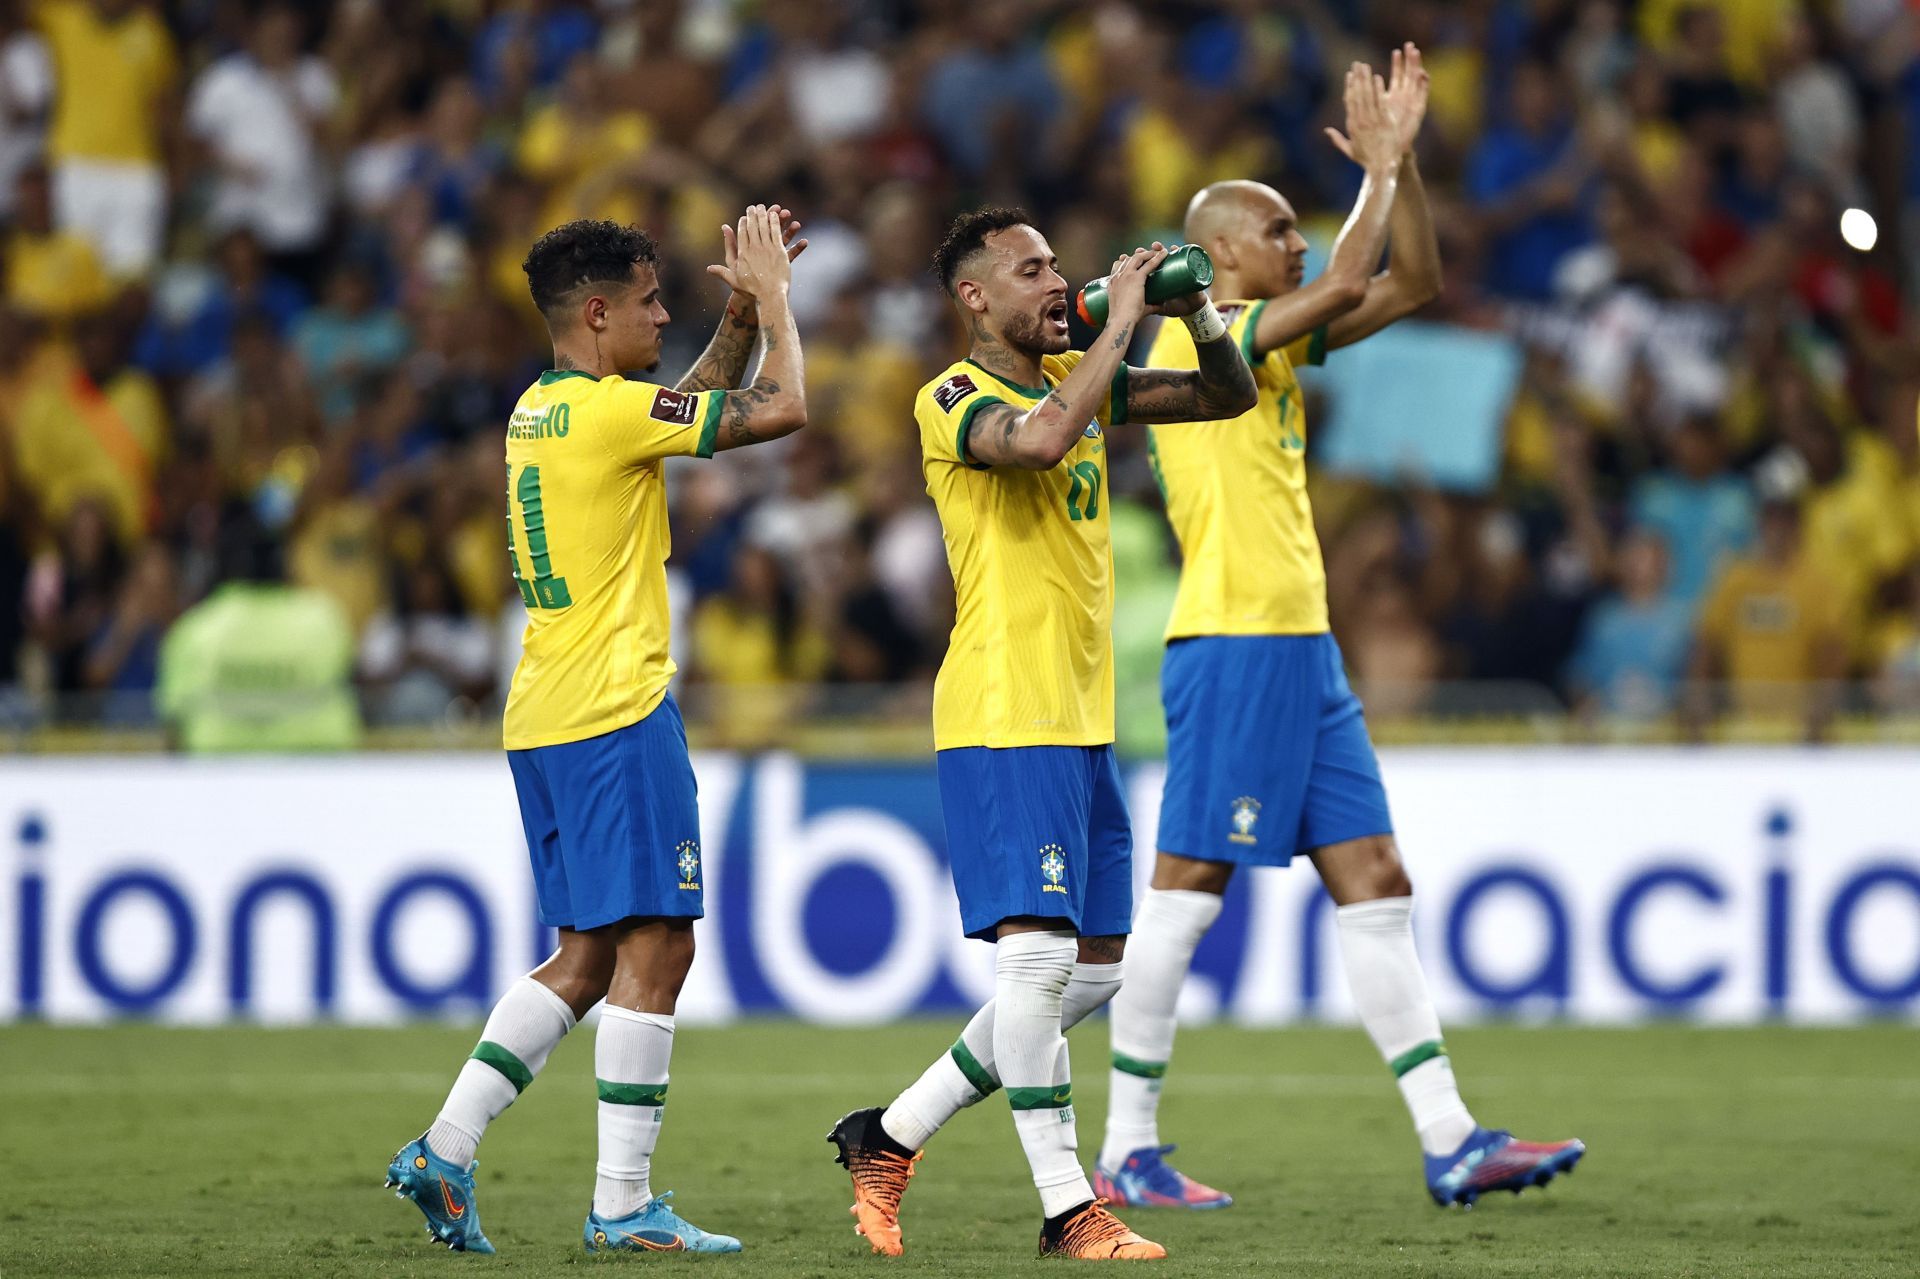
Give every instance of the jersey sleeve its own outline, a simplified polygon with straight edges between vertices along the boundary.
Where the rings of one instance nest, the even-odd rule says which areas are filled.
[[[924,386],[916,400],[915,415],[920,431],[922,451],[926,458],[982,470],[989,469],[988,465],[975,460],[967,448],[967,436],[976,414],[991,405],[1007,402],[989,392],[985,380],[965,371],[952,371],[942,381]]]
[[[1325,364],[1327,351],[1327,328],[1322,326],[1288,344],[1282,349],[1290,364],[1295,368],[1309,365],[1320,366]]]
[[[710,391],[689,394],[643,382],[622,382],[609,388],[595,407],[606,415],[600,436],[617,461],[636,467],[669,456],[712,457],[726,392]]]

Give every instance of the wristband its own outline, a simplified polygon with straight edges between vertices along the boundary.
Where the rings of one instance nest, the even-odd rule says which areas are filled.
[[[1209,299],[1198,312],[1180,317],[1190,330],[1196,344],[1213,342],[1226,335],[1228,326]]]

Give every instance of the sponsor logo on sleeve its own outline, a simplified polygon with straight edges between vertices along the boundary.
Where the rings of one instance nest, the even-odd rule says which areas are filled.
[[[960,401],[978,389],[971,377],[965,374],[956,374],[937,387],[933,397],[936,403],[943,412],[951,412]]]
[[[698,399],[693,395],[663,389],[657,392],[650,410],[650,416],[660,421],[683,425],[692,425],[695,420]]]

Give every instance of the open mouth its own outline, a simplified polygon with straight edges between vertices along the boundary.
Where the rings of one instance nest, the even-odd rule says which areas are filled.
[[[1067,306],[1065,299],[1060,300],[1049,305],[1045,313],[1046,319],[1055,326],[1058,332],[1063,334],[1068,331]]]

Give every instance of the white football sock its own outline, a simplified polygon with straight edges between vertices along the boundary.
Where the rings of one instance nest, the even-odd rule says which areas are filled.
[[[1002,937],[997,944],[993,1047],[1017,1131],[1030,1164],[1045,1216],[1052,1217],[1093,1198],[1085,1173],[1078,1163],[1067,1045],[1062,1031],[1063,997],[1073,971],[1078,942],[1070,932],[1025,932]]]
[[[952,1047],[933,1062],[886,1110],[880,1122],[889,1136],[910,1150],[918,1150],[961,1109],[971,1106],[1001,1087],[993,1053],[994,1001],[990,1000],[975,1014]],[[1124,963],[1096,964],[1077,963],[1062,999],[1062,1029],[1067,1031],[1111,999],[1121,986]]]
[[[609,1005],[603,1009],[595,1043],[599,1147],[593,1211],[609,1221],[635,1213],[650,1203],[650,1161],[659,1136],[667,1092],[675,1021],[671,1015],[651,1014]]]
[[[1451,1154],[1472,1132],[1476,1124],[1460,1097],[1415,946],[1411,921],[1412,897],[1395,897],[1338,907],[1336,914],[1340,946],[1356,1010],[1380,1053],[1394,1071],[1426,1154]]]
[[[516,1099],[543,1067],[555,1045],[576,1025],[572,1011],[555,992],[529,975],[515,981],[490,1012],[480,1040],[460,1072],[436,1120],[425,1136],[429,1147],[437,1155],[464,1168],[469,1165],[486,1127]]]
[[[1114,1001],[1111,1022],[1112,1063],[1108,1120],[1098,1166],[1115,1172],[1133,1151],[1160,1146],[1156,1113],[1176,1034],[1176,1006],[1199,942],[1223,909],[1221,895],[1199,891],[1150,889],[1142,900],[1129,943],[1127,980]]]

